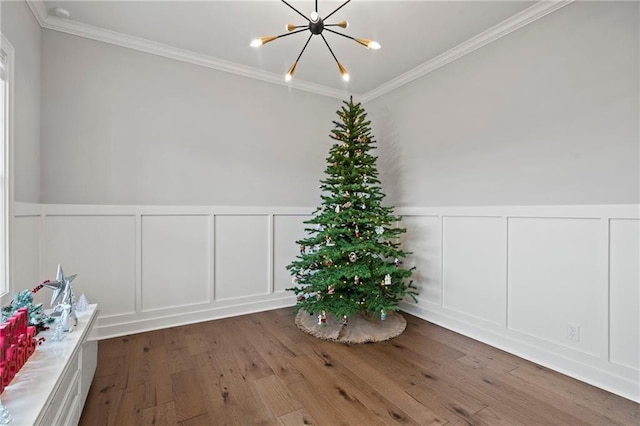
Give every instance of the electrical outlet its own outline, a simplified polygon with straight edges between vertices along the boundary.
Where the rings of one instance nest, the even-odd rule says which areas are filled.
[[[571,340],[578,341],[580,340],[580,325],[576,323],[570,323],[572,322],[568,323],[567,334],[567,338]]]

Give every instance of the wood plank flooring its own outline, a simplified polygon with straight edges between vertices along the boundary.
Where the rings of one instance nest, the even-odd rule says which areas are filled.
[[[97,371],[80,421],[80,425],[372,425],[394,424],[419,425],[640,425],[640,405],[442,328],[405,313],[408,329],[398,338],[382,343],[358,345],[344,345],[319,340],[300,331],[295,326],[291,308],[276,310],[99,341]]]

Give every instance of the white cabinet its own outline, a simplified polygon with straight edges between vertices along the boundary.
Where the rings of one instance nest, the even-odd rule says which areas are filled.
[[[2,402],[9,411],[15,425],[77,425],[97,366],[97,341],[92,335],[92,330],[97,317],[97,305],[90,305],[86,312],[78,312],[78,324],[70,333],[65,333],[66,337],[62,342],[51,341],[52,329],[37,335],[45,337],[46,341],[39,346],[2,394]]]

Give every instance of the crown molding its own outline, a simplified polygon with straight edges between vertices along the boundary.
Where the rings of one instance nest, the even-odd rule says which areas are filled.
[[[399,76],[362,95],[362,102],[367,102],[385,94],[434,71],[519,29],[573,2],[575,0],[561,0],[559,1],[542,1],[509,18],[445,52]]]
[[[283,80],[281,75],[182,49],[117,32],[108,30],[67,19],[63,19],[48,13],[46,6],[42,0],[25,0],[41,27],[151,54],[201,66],[237,75],[312,93],[338,99],[344,99],[351,95],[348,91],[340,90],[296,79],[288,83]],[[426,62],[362,95],[352,95],[361,102],[368,102],[427,74],[458,59],[571,3],[576,0],[565,0],[551,1],[543,0],[517,14]]]
[[[32,13],[41,27],[43,27],[46,19],[48,15],[47,9],[42,0],[26,0],[27,5],[31,9]]]
[[[48,14],[46,7],[42,0],[28,0],[27,2],[37,20],[42,28],[61,32],[94,40],[180,61],[229,73],[312,93],[338,99],[344,99],[349,96],[349,92],[331,88],[321,85],[303,81],[299,79],[286,83],[281,75],[205,55],[114,31],[104,29]]]

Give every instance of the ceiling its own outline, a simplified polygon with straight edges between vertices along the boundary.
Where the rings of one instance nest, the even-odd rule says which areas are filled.
[[[283,34],[287,23],[304,24],[302,17],[278,0],[248,1],[43,1],[37,0],[30,6],[40,14],[39,21],[45,27],[91,37],[127,46],[148,46],[139,50],[157,48],[176,58],[253,77],[284,83],[284,75],[298,55],[310,33],[306,31],[273,41],[257,49],[249,46],[250,41],[258,36]],[[347,83],[341,79],[336,63],[320,37],[314,36],[298,64],[292,86],[301,85],[319,92],[364,95],[390,84],[420,68],[438,61],[452,52],[476,44],[473,50],[494,39],[508,28],[515,29],[531,21],[532,11],[543,4],[527,1],[377,1],[354,0],[333,15],[328,22],[349,20],[349,28],[340,31],[352,36],[377,40],[383,47],[379,50],[369,50],[350,40],[327,32],[323,32],[339,61],[349,70],[351,80]],[[318,0],[318,10],[321,17],[336,9],[342,2]],[[314,2],[291,0],[290,4],[307,16],[313,9]],[[70,13],[70,18],[58,18],[54,12],[54,8],[63,8]]]

